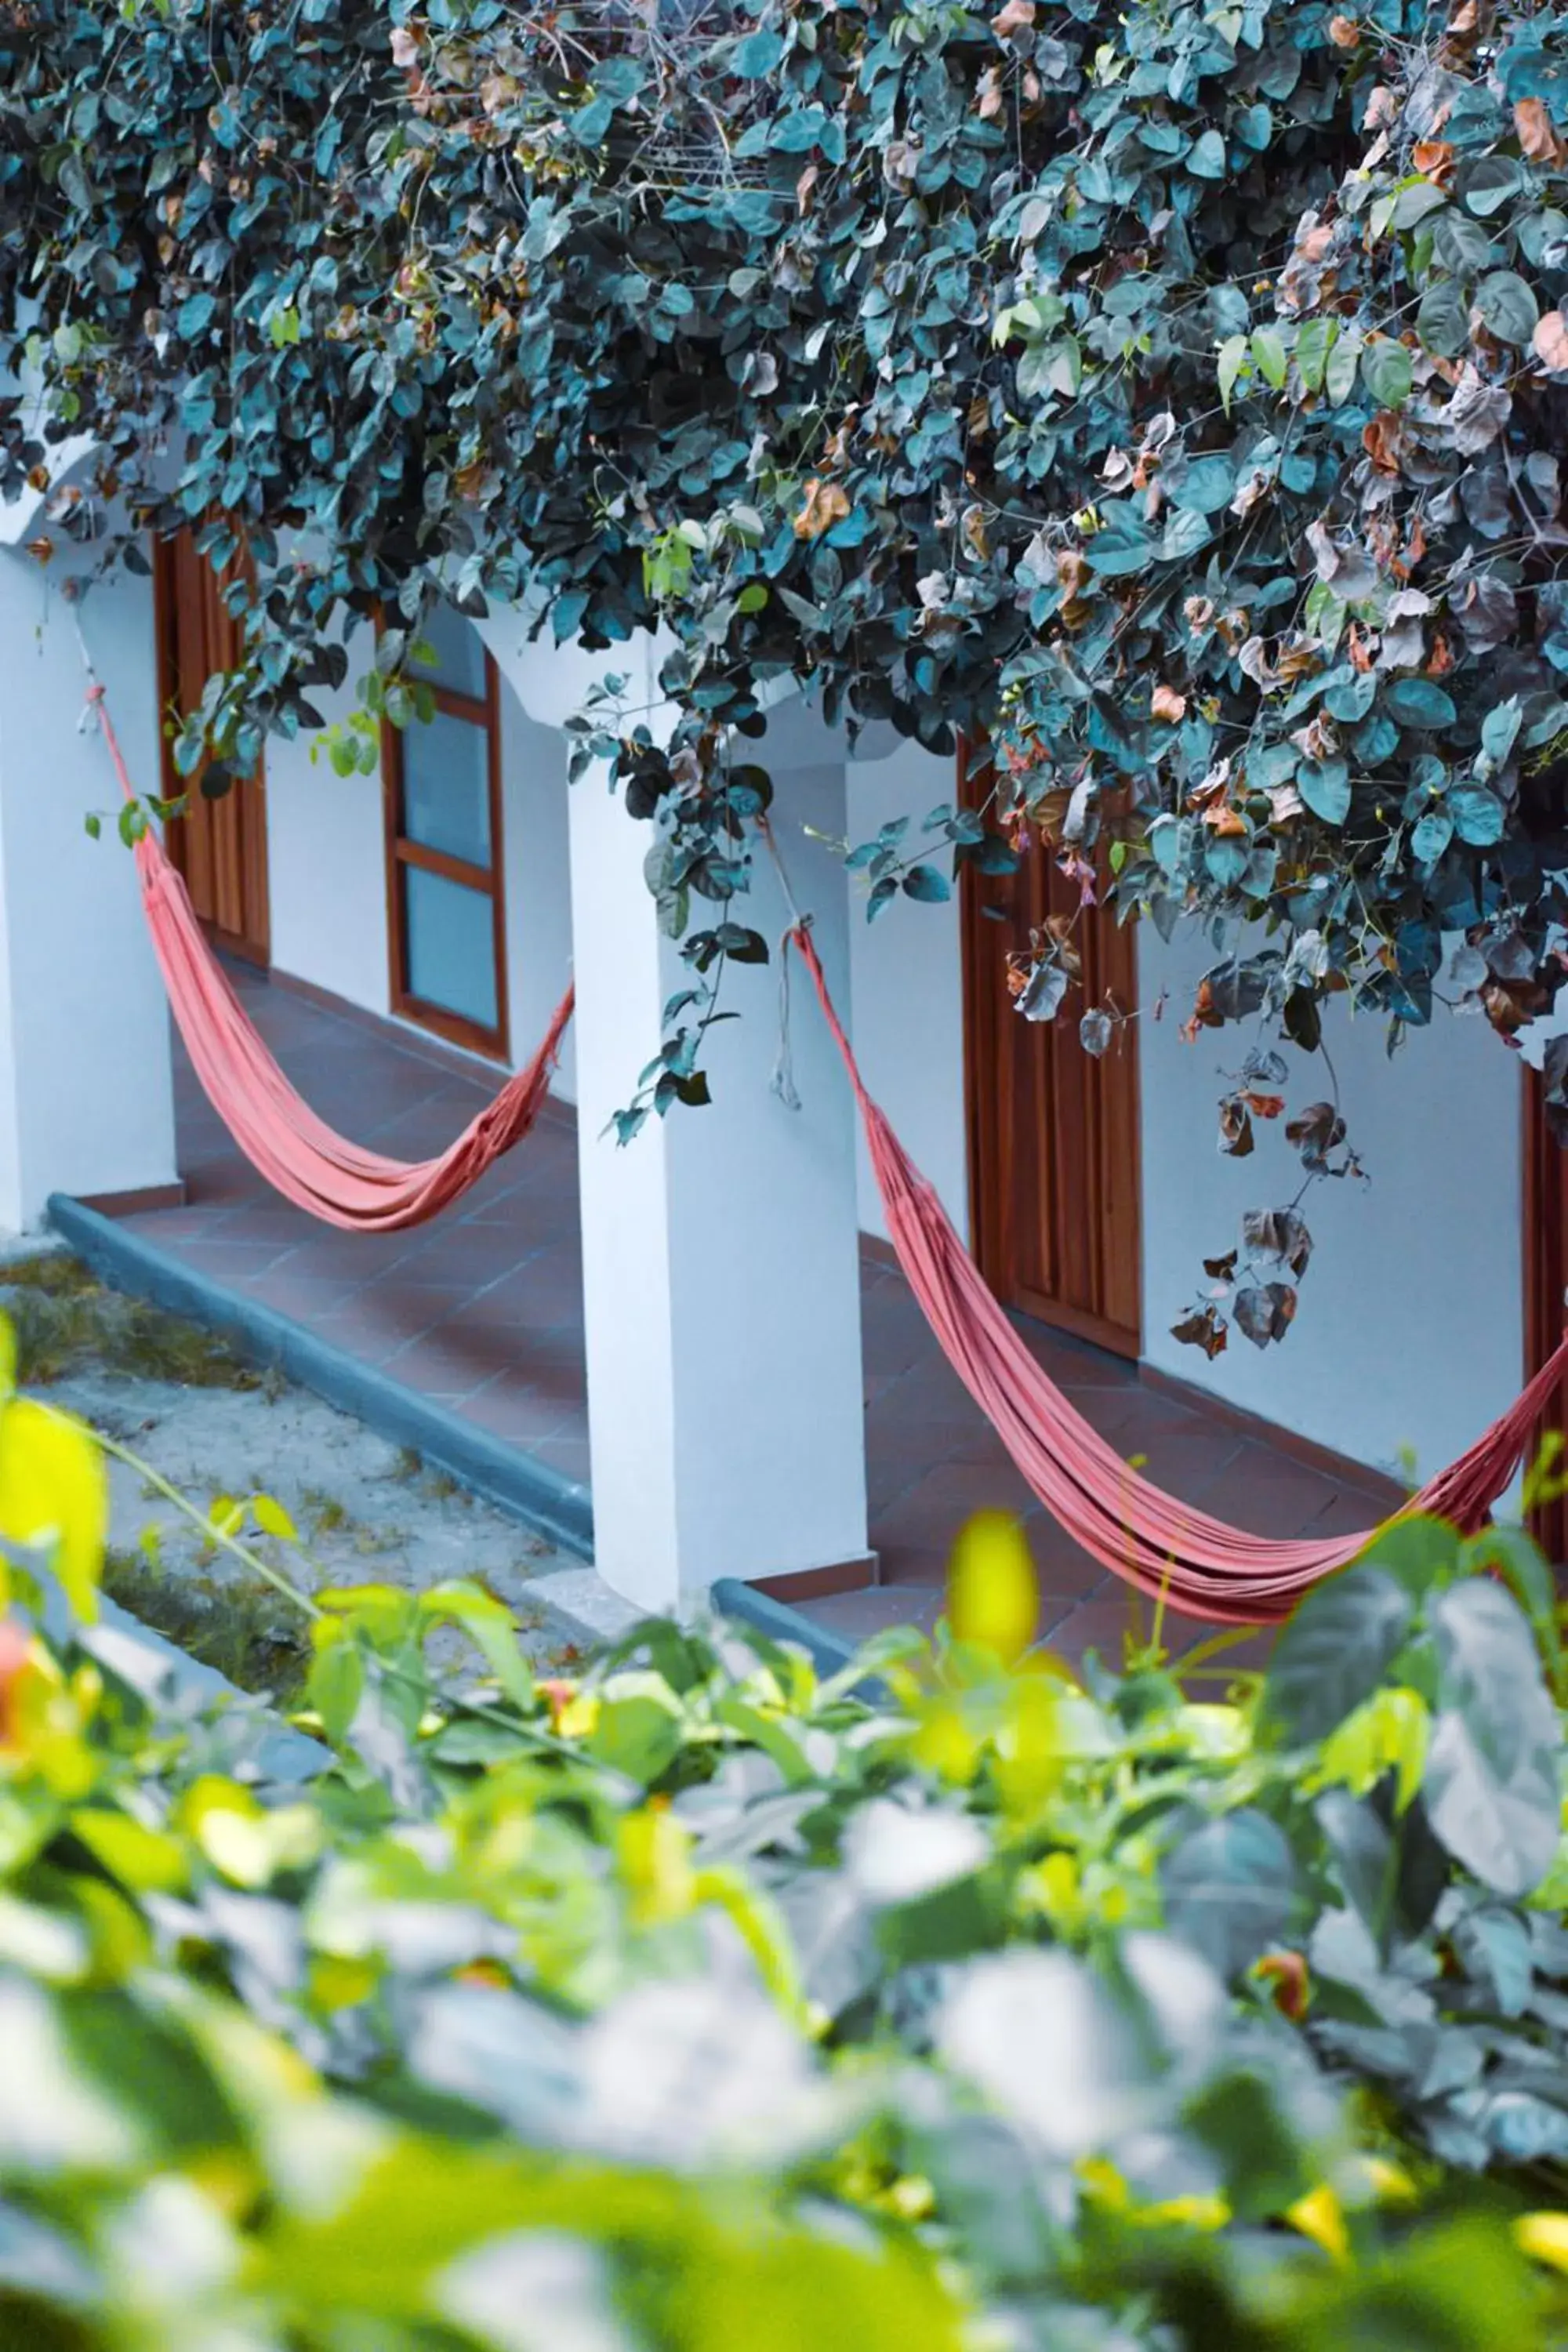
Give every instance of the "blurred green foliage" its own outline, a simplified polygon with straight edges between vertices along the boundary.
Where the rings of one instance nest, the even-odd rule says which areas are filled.
[[[823,1679],[802,1652],[716,1628],[650,1621],[571,1680],[535,1681],[503,1606],[474,1584],[319,1593],[303,1727],[320,1742],[314,1775],[278,1780],[276,1726],[254,1699],[204,1708],[91,1612],[103,1471],[86,1431],[15,1398],[0,1412],[0,1505],[16,1607],[0,1623],[0,2345],[14,2352],[1504,2352],[1568,2342],[1568,1955],[1559,1631],[1549,1578],[1522,1540],[1410,1520],[1309,1599],[1281,1634],[1268,1675],[1226,1673],[1222,1640],[1183,1677],[1148,1649],[1079,1673],[1019,1643],[1027,1572],[1016,1528],[987,1518],[966,1536],[947,1627],[879,1637],[850,1669]],[[45,1641],[26,1612],[35,1552],[70,1570],[84,1620],[68,1643]],[[286,1540],[287,1517],[259,1496],[221,1505],[223,1541],[249,1523]],[[472,1637],[472,1671],[436,1673],[425,1647],[437,1625]]]

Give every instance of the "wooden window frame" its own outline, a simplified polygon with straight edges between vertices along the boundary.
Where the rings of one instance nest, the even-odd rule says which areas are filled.
[[[432,681],[428,683],[437,711],[486,730],[490,860],[485,867],[410,839],[405,830],[405,730],[383,722],[382,757],[391,1011],[454,1045],[504,1064],[510,1061],[502,819],[501,722],[499,670],[486,651],[484,697],[470,696]],[[484,895],[490,902],[497,1019],[492,1028],[416,995],[410,984],[407,904],[403,875],[410,866],[432,873]]]

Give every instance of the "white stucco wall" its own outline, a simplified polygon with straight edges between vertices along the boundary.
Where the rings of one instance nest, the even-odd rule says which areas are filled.
[[[379,774],[339,777],[324,755],[311,762],[310,735],[290,741],[270,738],[267,749],[268,863],[273,967],[384,1017],[389,1011],[390,989],[382,781]],[[509,686],[502,682],[502,839],[510,1033],[514,1061],[527,1060],[548,1022],[570,971],[571,941],[564,742],[559,734],[530,721]],[[354,682],[371,656],[369,637],[362,633],[352,646],[349,681],[342,692],[313,697],[329,720],[342,719],[355,706]],[[573,1046],[569,1034],[552,1092],[573,1100]]]
[[[279,972],[313,983],[371,1013],[385,1015],[390,1003],[382,782],[379,774],[338,776],[324,753],[312,763],[310,733],[289,741],[272,736],[266,745],[268,853],[272,965]],[[329,721],[343,719],[355,705],[354,682],[373,659],[372,639],[363,630],[351,642],[349,683],[336,695],[317,692],[311,697]]]
[[[0,549],[0,1227],[37,1226],[50,1192],[106,1193],[168,1184],[175,1174],[168,1009],[142,913],[134,866],[114,823],[121,797],[96,725],[81,725],[88,679],[61,583],[78,559],[63,549],[47,572],[26,553]],[[123,575],[93,589],[81,608],[81,625],[135,786],[157,789],[159,746],[150,584]],[[100,837],[92,840],[83,825],[89,812],[103,817]]]
[[[869,1087],[963,1234],[968,1234],[967,1155],[964,1092],[960,906],[957,895],[935,906],[897,898],[868,922],[864,883],[850,877],[850,1028],[855,1049]],[[954,797],[954,762],[904,742],[884,759],[850,761],[847,771],[847,829],[851,845],[866,841],[889,821],[908,815],[911,846],[926,814]],[[886,1225],[863,1135],[858,1135],[859,1213],[862,1230],[886,1239]],[[944,853],[932,860],[945,874],[952,856]]]
[[[1244,1209],[1289,1203],[1300,1180],[1300,1161],[1279,1124],[1258,1122],[1255,1153],[1239,1160],[1216,1151],[1216,1102],[1245,1048],[1242,1031],[1205,1031],[1190,1045],[1177,1033],[1213,950],[1183,934],[1167,949],[1147,926],[1140,934],[1141,1002],[1152,1005],[1163,982],[1171,991],[1163,1019],[1142,1024],[1144,1355],[1151,1364],[1359,1461],[1396,1471],[1407,1448],[1424,1476],[1455,1457],[1518,1392],[1523,1361],[1519,1066],[1482,1021],[1442,1013],[1389,1061],[1383,1020],[1334,1008],[1325,1027],[1349,1133],[1372,1181],[1321,1181],[1301,1204],[1317,1247],[1300,1289],[1297,1319],[1284,1341],[1259,1351],[1237,1330],[1215,1362],[1171,1338],[1169,1328],[1205,1281],[1201,1262],[1233,1244]],[[1322,1064],[1289,1049],[1290,1108],[1330,1094]]]
[[[501,692],[503,793],[502,830],[510,1033],[514,1063],[528,1061],[550,1020],[572,970],[572,922],[565,740],[559,731],[529,719],[510,685],[503,679]],[[575,1100],[575,1044],[570,1028],[552,1083],[552,1093],[569,1103]]]

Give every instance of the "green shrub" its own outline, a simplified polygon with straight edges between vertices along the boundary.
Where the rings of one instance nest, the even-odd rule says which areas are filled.
[[[938,1639],[892,1634],[826,1681],[800,1653],[721,1630],[649,1622],[570,1682],[534,1682],[503,1606],[472,1584],[318,1594],[305,1723],[324,1744],[313,1782],[269,1785],[260,1760],[267,1717],[243,1702],[203,1717],[151,1696],[90,1626],[67,1651],[0,1622],[0,2345],[42,2352],[900,2352],[1041,2347],[1041,2352],[1487,2352],[1568,2342],[1568,2064],[1560,1644],[1550,1582],[1523,1542],[1410,1521],[1302,1605],[1262,1678],[1199,1661],[1190,1688],[1151,1656],[1079,1675],[1021,1647],[1022,1540],[1003,1522],[974,1530]],[[100,1472],[87,1439],[41,1406],[0,1412],[0,1533],[50,1543],[77,1590],[101,1523]],[[469,1679],[434,1674],[426,1637],[456,1623],[477,1645]]]

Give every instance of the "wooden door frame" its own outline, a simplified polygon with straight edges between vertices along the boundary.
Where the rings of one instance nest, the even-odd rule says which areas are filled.
[[[1521,1109],[1522,1235],[1524,1377],[1531,1378],[1551,1356],[1562,1339],[1568,1314],[1563,1294],[1568,1286],[1568,1152],[1556,1142],[1544,1114],[1542,1079],[1538,1072],[1522,1067]],[[1554,1567],[1568,1563],[1568,1496],[1543,1504],[1530,1515],[1531,1531]],[[1568,1401],[1560,1396],[1531,1440],[1534,1444],[1550,1431],[1563,1429]]]
[[[490,864],[488,869],[409,839],[404,832],[404,730],[384,722],[382,729],[384,829],[391,1012],[463,1049],[504,1064],[510,1060],[503,819],[502,732],[499,670],[492,656],[485,650],[485,696],[477,697],[429,681],[437,710],[486,730]],[[494,1029],[417,996],[411,989],[404,870],[410,866],[431,872],[486,897],[490,904],[497,1018]]]
[[[240,823],[243,892],[256,919],[255,936],[235,935],[213,919],[204,919],[205,933],[219,950],[267,971],[270,967],[270,905],[268,856],[268,820],[264,755],[258,755],[254,774],[231,785],[230,792],[248,793],[252,821]],[[169,802],[200,795],[199,779],[182,777],[174,767],[172,743],[163,728],[163,717],[172,694],[175,673],[175,623],[178,603],[177,552],[174,538],[155,539],[153,547],[154,656],[158,694],[161,796]],[[175,816],[164,824],[164,843],[172,864],[188,882],[188,816]]]
[[[973,865],[965,862],[960,878],[962,989],[967,1176],[973,1256],[999,1296],[1011,1261],[1010,1189],[996,1180],[992,1164],[991,1124],[982,1112],[981,1075],[1005,1089],[1012,1087],[1012,1057],[1001,1049],[1004,1022],[1018,1017],[1001,996],[987,968],[982,906],[983,877]],[[1108,1318],[1029,1290],[1021,1311],[1133,1363],[1142,1360],[1142,1278],[1137,1328],[1131,1331]],[[957,796],[960,805],[974,806],[985,796],[968,774],[970,748],[961,736],[957,752]],[[1131,1211],[1142,1276],[1142,1139],[1131,1176]],[[1129,1022],[1121,1049],[1131,1055],[1133,1099],[1142,1104],[1137,1024]]]

